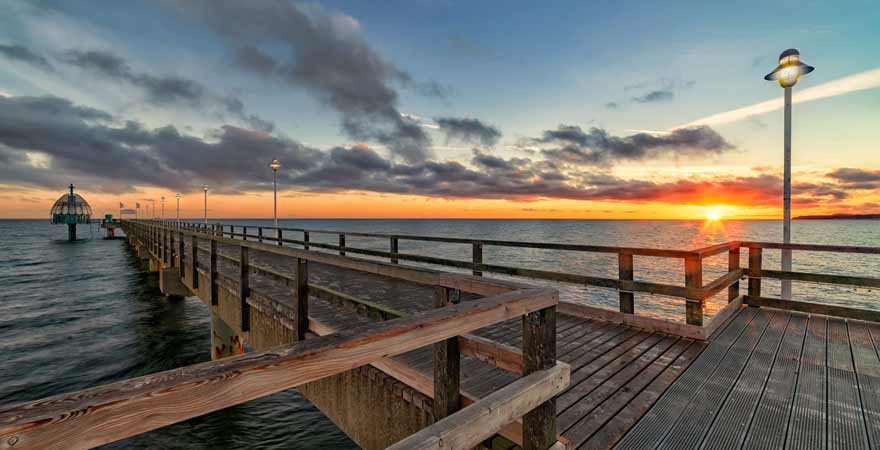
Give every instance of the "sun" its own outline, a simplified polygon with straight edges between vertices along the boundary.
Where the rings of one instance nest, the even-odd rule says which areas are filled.
[[[723,215],[721,207],[713,207],[706,210],[706,217],[708,221],[718,221],[722,219]]]

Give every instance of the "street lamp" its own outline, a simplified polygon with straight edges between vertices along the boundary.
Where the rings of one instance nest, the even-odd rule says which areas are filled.
[[[792,88],[797,82],[800,76],[813,72],[814,67],[807,65],[800,61],[799,52],[795,49],[788,49],[781,53],[779,59],[779,65],[770,73],[763,78],[769,81],[777,81],[784,90],[784,190],[783,194],[784,206],[783,240],[785,244],[789,244],[791,239],[791,112]],[[792,254],[790,249],[782,249],[782,271],[791,271]],[[791,299],[791,280],[782,280],[782,298],[787,300]]]
[[[180,203],[181,195],[182,194],[178,193],[175,195],[177,202],[177,220],[179,223],[180,219]]]
[[[161,208],[161,219],[164,220],[164,209],[165,197],[163,196],[162,195],[160,200]]]
[[[277,217],[277,170],[281,167],[281,163],[277,159],[273,159],[269,166],[273,171],[273,189],[274,193],[273,198],[273,203],[274,225],[277,229],[278,224]]]
[[[205,183],[203,186],[204,196],[204,222],[206,226],[208,224],[207,211],[207,199],[208,187]]]

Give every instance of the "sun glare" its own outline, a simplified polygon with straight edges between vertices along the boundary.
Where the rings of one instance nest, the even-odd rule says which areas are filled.
[[[722,211],[720,207],[712,207],[707,210],[706,215],[707,220],[712,221],[718,221],[722,219],[723,215]]]

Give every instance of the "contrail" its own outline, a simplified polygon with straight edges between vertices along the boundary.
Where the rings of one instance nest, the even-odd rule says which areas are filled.
[[[871,89],[880,87],[880,68],[878,68],[841,78],[795,92],[793,96],[793,103],[802,103],[845,94],[862,90]],[[734,122],[752,116],[766,113],[783,108],[783,99],[781,95],[776,99],[762,102],[741,108],[711,115],[674,128],[674,129],[705,125],[716,125]]]

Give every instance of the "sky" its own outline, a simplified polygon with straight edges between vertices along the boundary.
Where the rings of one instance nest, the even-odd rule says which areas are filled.
[[[880,212],[880,12],[876,0],[723,2],[556,1],[552,2],[423,0],[373,2],[332,0],[319,2],[178,0],[77,2],[0,0],[0,199],[0,217],[47,217],[50,206],[73,183],[98,215],[140,205],[142,214],[165,198],[166,218],[176,215],[175,193],[180,193],[181,217],[202,217],[207,184],[209,217],[272,217],[273,157],[283,164],[277,175],[280,217],[547,218],[700,219],[711,215],[749,219],[781,218],[783,143],[782,87],[765,79],[783,49],[798,48],[803,61],[817,68],[794,86],[793,131],[793,215]]]

